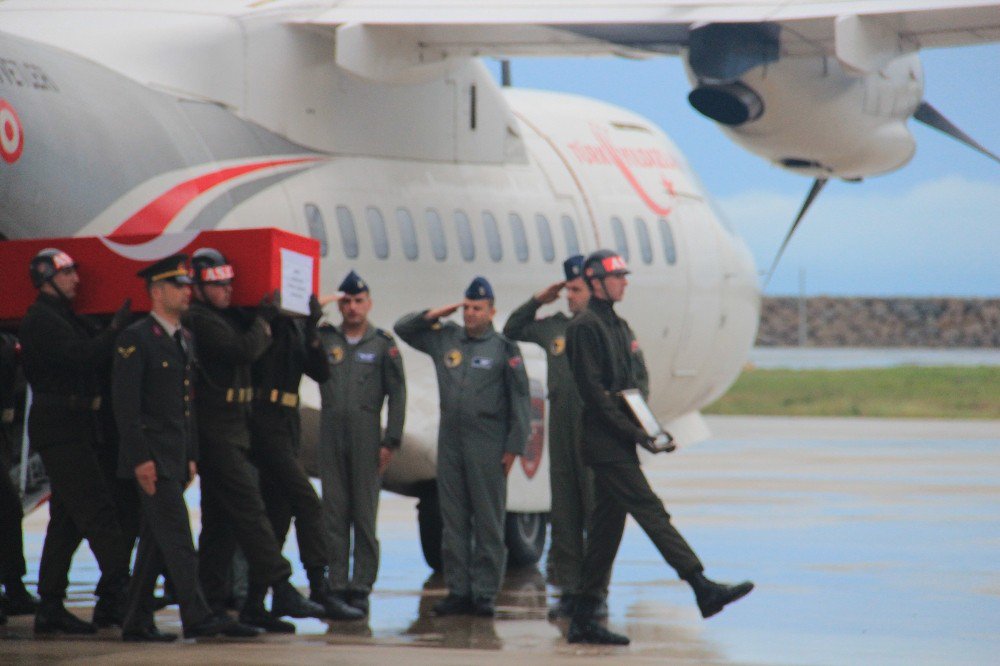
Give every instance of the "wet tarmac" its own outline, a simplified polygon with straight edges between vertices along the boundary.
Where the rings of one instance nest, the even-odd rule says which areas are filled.
[[[701,620],[688,586],[678,581],[634,522],[628,525],[611,584],[609,626],[632,637],[627,649],[567,645],[564,623],[548,622],[545,611],[554,591],[538,569],[508,572],[496,620],[430,617],[429,609],[445,590],[421,559],[414,500],[384,493],[379,524],[383,560],[368,622],[336,623],[298,619],[296,636],[269,636],[249,643],[222,639],[151,646],[120,643],[116,629],[75,640],[32,640],[31,617],[12,618],[0,631],[0,663],[341,664],[608,664],[631,663],[753,664],[996,664],[1000,635],[1000,422],[914,422],[878,420],[714,418],[709,419],[718,438],[644,463],[648,477],[715,579],[756,581],[755,592],[710,620]],[[80,550],[72,572],[71,609],[89,620],[96,567],[88,551]],[[28,580],[35,581],[46,516],[42,509],[25,521]],[[158,613],[160,630],[180,631],[175,608]],[[297,568],[294,583],[307,588],[291,538],[285,553]]]

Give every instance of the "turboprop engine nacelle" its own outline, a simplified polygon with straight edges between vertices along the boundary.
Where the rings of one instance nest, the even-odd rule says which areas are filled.
[[[856,179],[893,170],[910,161],[916,144],[906,124],[920,103],[923,90],[923,73],[916,54],[898,56],[876,71],[859,74],[846,70],[836,58],[825,54],[781,56],[776,26],[760,25],[711,25],[694,32],[685,60],[686,70],[694,88],[688,99],[699,112],[720,124],[722,130],[739,145],[783,168],[811,177]]]

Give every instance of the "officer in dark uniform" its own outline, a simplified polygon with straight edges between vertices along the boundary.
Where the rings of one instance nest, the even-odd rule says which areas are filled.
[[[99,598],[94,610],[94,621],[104,626],[121,622],[132,545],[121,530],[109,484],[99,462],[96,449],[100,446],[101,436],[97,412],[100,408],[100,375],[110,365],[114,338],[130,316],[130,303],[126,301],[102,332],[90,320],[75,314],[71,306],[80,282],[73,259],[60,250],[49,248],[38,253],[29,264],[30,277],[40,293],[22,321],[18,337],[23,347],[23,369],[34,394],[27,425],[33,448],[39,452],[51,483],[50,517],[40,564],[38,589],[42,599],[34,621],[35,633],[95,633],[96,627],[75,617],[63,607],[72,557],[83,538],[87,539],[102,572],[96,591]]]
[[[595,506],[590,525],[583,568],[583,580],[568,634],[569,642],[616,644],[628,644],[629,638],[610,631],[596,621],[594,611],[600,602],[621,540],[627,515],[631,515],[647,534],[664,558],[693,589],[703,617],[709,617],[752,590],[753,584],[747,581],[734,586],[717,583],[705,578],[700,560],[672,524],[662,502],[650,487],[640,467],[636,447],[650,437],[630,417],[618,392],[635,387],[648,397],[648,377],[641,349],[627,322],[616,314],[613,304],[623,298],[629,271],[621,257],[609,250],[598,250],[586,259],[583,270],[591,298],[587,309],[571,321],[567,328],[567,352],[580,395],[584,403],[582,448],[585,461],[594,470]]]
[[[256,471],[249,459],[250,438],[249,419],[252,396],[251,364],[262,356],[272,341],[271,323],[279,314],[277,300],[266,297],[253,315],[248,316],[231,306],[234,271],[221,253],[211,248],[201,248],[192,257],[196,297],[184,322],[192,330],[198,346],[199,362],[195,394],[199,445],[202,501],[202,531],[200,537],[200,573],[203,589],[210,605],[217,612],[224,610],[231,589],[230,572],[237,541],[247,560],[251,585],[273,588],[272,613],[275,617],[324,617],[323,607],[304,598],[289,581],[292,566],[281,556],[281,549],[264,506]]]
[[[549,614],[553,617],[571,617],[575,597],[579,594],[585,545],[587,523],[593,507],[593,475],[583,462],[580,450],[580,434],[582,405],[565,351],[565,333],[570,319],[586,309],[590,294],[582,277],[583,255],[576,255],[566,260],[563,265],[565,280],[555,283],[536,293],[510,315],[504,328],[504,334],[511,339],[538,344],[546,352],[548,395],[550,405],[549,422],[551,509],[551,544],[548,555],[555,582],[561,589],[560,603]],[[565,288],[570,317],[560,312],[536,320],[536,314],[543,305],[554,302]]]
[[[506,496],[506,478],[516,457],[522,453],[530,430],[530,401],[527,376],[517,344],[496,333],[491,322],[495,314],[493,289],[485,279],[479,276],[468,286],[464,302],[406,315],[395,324],[396,333],[411,346],[430,355],[437,369],[441,414],[438,443],[437,482],[443,526],[442,557],[448,595],[434,607],[438,615],[467,614],[494,616],[494,600],[500,586],[506,555],[503,536]],[[438,321],[462,307],[464,326]]]
[[[322,410],[319,455],[326,523],[331,541],[330,584],[353,606],[367,615],[369,608],[369,595],[377,576],[379,561],[379,545],[376,535],[376,519],[382,474],[400,445],[405,415],[406,390],[403,363],[393,336],[367,321],[372,305],[368,284],[352,270],[339,286],[342,324],[338,326],[325,325],[319,329],[329,366],[329,379],[321,385]],[[387,424],[383,435],[381,423],[382,406],[388,401]],[[349,575],[353,544],[353,575]]]
[[[0,332],[0,583],[4,589],[4,594],[0,595],[0,625],[6,621],[6,616],[35,614],[39,601],[27,591],[21,578],[26,574],[26,565],[23,553],[23,537],[22,526],[23,512],[20,494],[10,475],[15,444],[11,430],[15,415],[15,394],[17,385],[20,347],[15,336]]]
[[[272,343],[252,367],[254,398],[251,420],[251,451],[253,460],[259,470],[262,495],[278,543],[283,545],[294,515],[300,556],[310,582],[310,599],[324,606],[328,619],[360,619],[364,615],[334,594],[327,579],[327,569],[330,552],[323,517],[323,506],[302,464],[297,457],[300,443],[299,386],[303,373],[319,383],[325,382],[330,374],[316,328],[323,310],[314,294],[310,300],[310,313],[304,323],[281,314],[271,322]],[[240,616],[242,621],[276,632],[294,632],[294,625],[269,614],[264,609],[265,586],[254,584],[248,591],[247,600]]]
[[[198,561],[183,493],[197,473],[198,449],[192,402],[195,352],[192,334],[181,326],[180,317],[190,307],[191,285],[185,254],[170,256],[144,269],[137,274],[145,279],[152,304],[151,314],[127,328],[117,340],[112,382],[114,413],[121,436],[119,476],[137,482],[142,509],[141,533],[123,628],[124,641],[168,642],[177,639],[175,634],[162,633],[155,627],[153,593],[156,581],[165,566],[178,599],[185,638],[222,634],[249,638],[258,634],[255,628],[239,625],[225,615],[212,615],[198,581]]]

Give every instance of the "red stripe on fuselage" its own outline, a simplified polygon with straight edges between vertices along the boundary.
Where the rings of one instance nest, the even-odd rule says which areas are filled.
[[[313,157],[267,161],[230,167],[202,175],[179,184],[171,188],[130,217],[108,235],[111,237],[140,234],[161,234],[177,214],[196,197],[213,187],[237,177],[263,169],[315,161],[322,159]]]

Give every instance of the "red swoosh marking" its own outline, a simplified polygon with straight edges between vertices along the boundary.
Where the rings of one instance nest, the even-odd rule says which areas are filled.
[[[656,203],[639,182],[635,176],[617,153],[606,132],[598,130],[594,127],[593,132],[595,137],[628,182],[647,206],[656,214],[662,216],[668,216],[672,209],[669,207],[663,207]],[[664,176],[664,182],[667,182]],[[668,189],[672,190],[672,186]]]
[[[109,237],[142,234],[161,234],[177,214],[195,198],[209,189],[227,181],[248,173],[268,168],[315,161],[322,159],[310,157],[267,161],[229,167],[195,177],[171,188],[149,203],[125,221],[109,234]]]

